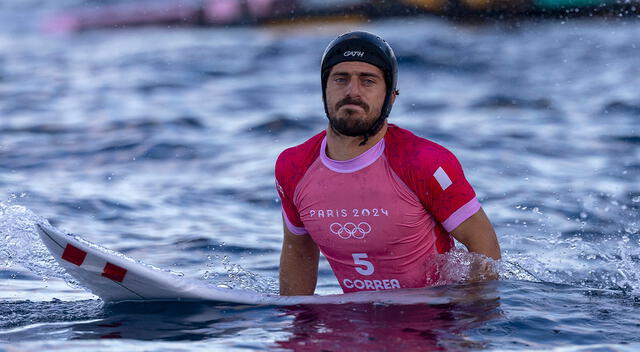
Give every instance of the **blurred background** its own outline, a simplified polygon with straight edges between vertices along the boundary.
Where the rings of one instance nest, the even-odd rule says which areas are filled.
[[[502,279],[523,295],[502,292],[503,300],[530,300],[534,324],[553,325],[566,335],[550,335],[546,343],[525,334],[514,337],[495,326],[503,324],[515,329],[512,311],[482,330],[501,349],[516,339],[527,345],[638,342],[638,325],[629,322],[637,315],[640,290],[640,130],[639,1],[568,0],[486,0],[368,1],[268,0],[152,1],[6,0],[0,3],[0,236],[5,239],[0,246],[0,341],[75,339],[81,333],[33,327],[35,323],[71,321],[79,316],[98,320],[105,314],[90,294],[64,284],[32,229],[35,220],[45,218],[57,227],[154,265],[220,284],[276,293],[279,251],[282,237],[280,207],[274,187],[273,165],[280,151],[302,142],[327,126],[321,99],[319,65],[323,50],[334,37],[349,30],[367,30],[380,35],[392,45],[399,60],[399,95],[389,121],[449,148],[457,155],[497,231],[503,251]],[[615,293],[606,317],[595,307],[569,323],[538,321],[546,315],[533,309],[542,300],[554,301],[553,285]],[[325,261],[321,266],[318,294],[341,292]],[[228,333],[222,343],[236,348],[242,333]],[[572,296],[574,306],[593,303],[589,295]],[[572,335],[570,325],[585,324],[584,335]],[[534,296],[533,283],[551,291],[548,295]],[[259,348],[279,338],[267,332]],[[64,300],[46,307],[33,302],[48,302],[55,298]],[[607,320],[628,314],[630,321]],[[598,326],[588,325],[595,320],[608,322]],[[267,322],[281,314],[269,312]],[[549,309],[564,310],[560,302]]]

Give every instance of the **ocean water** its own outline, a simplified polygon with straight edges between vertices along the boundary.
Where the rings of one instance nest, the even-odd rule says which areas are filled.
[[[17,3],[0,8],[0,143],[0,351],[87,350],[121,351],[278,350],[495,350],[630,351],[640,349],[640,110],[639,21],[627,18],[553,20],[482,24],[452,23],[432,17],[371,22],[259,28],[143,28],[86,32],[65,36],[47,36],[37,30],[45,7],[29,17],[29,7]],[[276,291],[281,232],[280,206],[274,189],[273,164],[279,152],[310,137],[326,125],[319,86],[319,60],[326,44],[339,33],[358,28],[379,33],[392,44],[400,61],[399,95],[389,120],[456,152],[498,234],[503,252],[500,281],[471,284],[454,275],[451,284],[413,292],[427,297],[426,303],[410,305],[350,304],[277,308],[203,303],[148,303],[107,305],[72,282],[47,254],[35,235],[34,222],[47,219],[52,225],[156,266],[214,283],[272,293]],[[340,293],[340,288],[325,261],[321,263],[318,294]],[[463,270],[469,257],[456,253],[448,257],[452,274]]]

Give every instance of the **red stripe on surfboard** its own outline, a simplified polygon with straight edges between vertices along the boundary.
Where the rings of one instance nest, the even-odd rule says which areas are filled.
[[[101,275],[110,279],[114,281],[121,282],[122,282],[127,272],[127,270],[123,268],[108,262],[105,265],[105,266]]]
[[[87,255],[87,253],[70,244],[67,244],[64,250],[61,258],[78,266],[82,265]]]

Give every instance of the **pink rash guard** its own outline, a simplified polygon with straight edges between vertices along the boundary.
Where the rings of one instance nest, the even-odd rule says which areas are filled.
[[[406,130],[390,124],[387,132],[382,140],[358,157],[347,161],[335,161],[326,156],[326,132],[321,132],[301,145],[290,148],[281,153],[276,163],[276,185],[282,202],[283,216],[288,229],[295,235],[310,235],[330,264],[344,292],[424,287],[437,280],[437,273],[427,268],[432,255],[449,251],[454,245],[450,232],[479,210],[481,206],[456,157],[442,146],[417,136]]]

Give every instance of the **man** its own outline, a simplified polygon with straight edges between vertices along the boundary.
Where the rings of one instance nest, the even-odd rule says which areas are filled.
[[[301,145],[285,150],[276,161],[276,182],[283,209],[284,237],[280,266],[280,294],[285,295],[311,295],[315,291],[320,250],[326,256],[344,292],[422,287],[432,284],[438,279],[438,272],[428,269],[436,254],[447,252],[454,247],[453,236],[471,251],[496,259],[500,259],[500,250],[493,227],[482,209],[455,156],[445,148],[388,123],[386,119],[397,96],[397,62],[391,47],[382,39],[368,32],[350,32],[339,37],[329,44],[322,58],[321,77],[325,110],[330,126]]]

